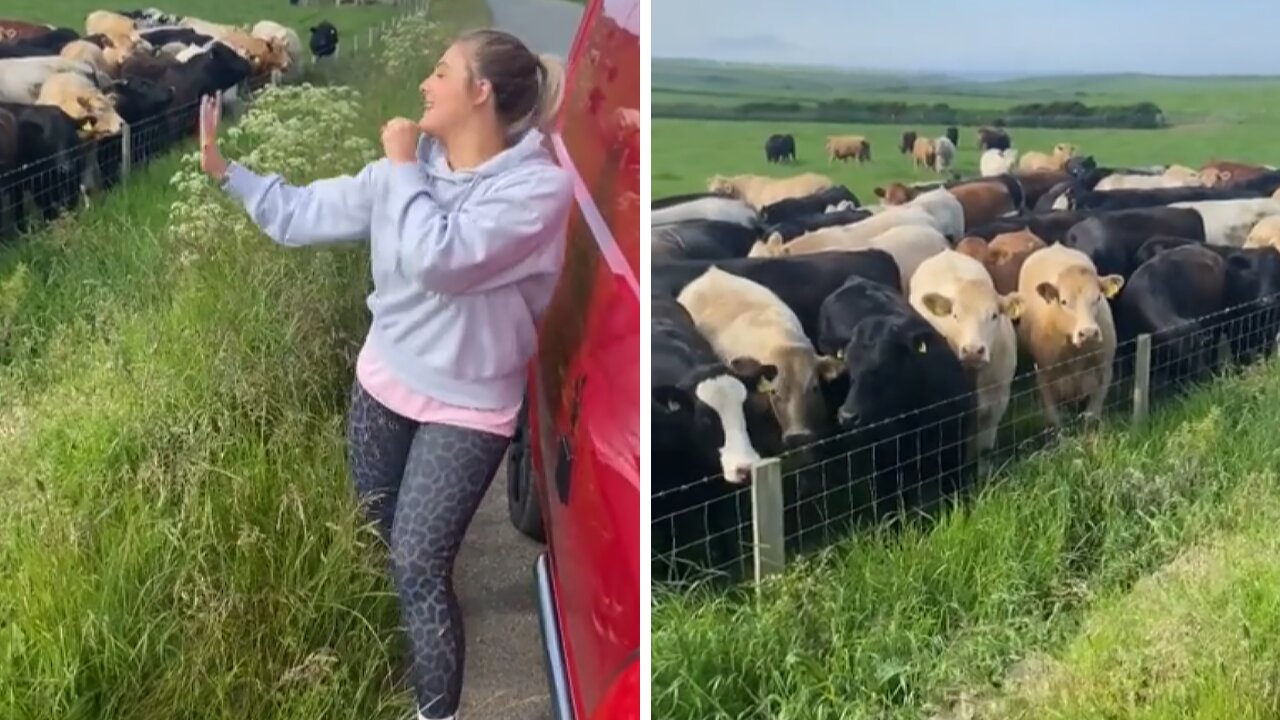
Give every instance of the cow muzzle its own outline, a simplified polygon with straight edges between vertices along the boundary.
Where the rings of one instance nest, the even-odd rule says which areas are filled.
[[[1076,347],[1081,348],[1092,346],[1098,344],[1101,340],[1101,329],[1095,324],[1078,327],[1074,330],[1072,337],[1072,342]]]

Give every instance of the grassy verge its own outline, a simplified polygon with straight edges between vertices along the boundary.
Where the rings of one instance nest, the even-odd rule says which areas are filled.
[[[190,157],[159,160],[92,208],[22,242],[0,256],[0,680],[0,719],[79,718],[363,718],[396,716],[410,706],[398,683],[398,622],[382,557],[372,547],[351,500],[343,460],[342,420],[353,355],[367,322],[362,302],[368,284],[365,249],[289,250],[272,245],[207,184],[192,180]],[[435,0],[432,15],[443,27],[399,40],[417,54],[389,65],[382,56],[333,72],[360,89],[359,99],[311,89],[285,89],[255,108],[228,152],[263,169],[284,169],[292,182],[357,170],[389,113],[417,114],[416,88],[451,29],[485,22],[481,0]]]
[[[765,586],[760,595],[666,595],[655,598],[653,610],[653,713],[663,718],[1026,717],[1097,718],[1274,717],[1280,710],[1273,677],[1278,645],[1273,615],[1280,598],[1280,567],[1271,548],[1280,501],[1276,470],[1280,462],[1273,429],[1280,418],[1280,369],[1274,361],[1212,386],[1155,416],[1147,428],[1134,434],[1116,427],[1079,438],[1022,463],[1013,476],[927,532],[866,539],[838,546]]]

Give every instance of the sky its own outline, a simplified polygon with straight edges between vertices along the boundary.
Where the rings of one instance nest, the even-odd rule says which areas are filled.
[[[1280,74],[1280,0],[884,0],[651,0],[652,56],[777,64],[823,65],[880,70],[941,71],[956,74],[1013,76],[1056,74],[1137,72],[1169,75]]]

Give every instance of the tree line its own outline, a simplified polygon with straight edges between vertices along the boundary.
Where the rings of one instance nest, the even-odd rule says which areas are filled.
[[[1166,127],[1167,121],[1160,107],[1148,101],[1126,105],[1092,106],[1076,101],[1019,104],[1003,109],[956,108],[944,103],[914,103],[898,101],[835,99],[813,103],[790,101],[758,101],[732,105],[712,105],[694,102],[653,103],[652,116],[674,118],[775,121],[803,121],[858,124],[924,124],[970,126],[996,126],[1034,128],[1086,128],[1153,129]]]

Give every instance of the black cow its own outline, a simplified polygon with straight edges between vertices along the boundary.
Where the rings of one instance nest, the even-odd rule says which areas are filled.
[[[1168,251],[1190,245],[1200,246],[1222,257],[1226,262],[1224,310],[1214,317],[1210,326],[1218,326],[1230,342],[1233,355],[1238,362],[1249,362],[1274,350],[1277,332],[1280,332],[1280,253],[1271,247],[1251,248],[1203,244],[1202,240],[1159,235],[1151,238],[1139,249],[1137,256],[1144,266]],[[1174,288],[1172,292],[1181,292],[1184,288]]]
[[[317,59],[330,56],[336,52],[339,42],[339,34],[337,28],[326,20],[310,28],[309,47],[314,58]]]
[[[251,75],[250,63],[224,44],[215,43],[206,50],[181,63],[172,58],[135,54],[124,62],[121,75],[149,79],[173,89],[171,109],[165,113],[167,125],[163,142],[169,144],[189,135],[197,130],[198,105],[201,98],[237,86]]]
[[[794,162],[796,158],[795,140],[791,134],[773,134],[766,140],[765,147],[766,160],[770,163],[790,161]]]
[[[959,148],[959,132],[957,127],[953,126],[948,126],[945,130],[945,135],[955,147]]]
[[[118,113],[130,127],[131,139],[131,163],[133,167],[139,167],[148,162],[150,158],[165,148],[166,126],[163,115],[172,105],[174,94],[170,87],[144,77],[126,77],[112,83],[106,90]],[[119,135],[100,140],[98,157],[104,182],[108,187],[117,180],[123,154],[123,145]]]
[[[50,49],[24,41],[0,42],[0,59],[57,56],[59,51]]]
[[[1195,209],[1159,207],[1148,207],[1104,213],[1087,218],[1069,229],[1062,241],[1063,245],[1077,249],[1089,256],[1096,266],[1099,275],[1119,274],[1128,279],[1137,267],[1136,255],[1144,242],[1156,235],[1169,235],[1203,241],[1206,236],[1203,218]]]
[[[660,198],[655,198],[651,200],[651,210],[655,210],[709,197],[724,197],[718,193],[705,192],[668,196]]]
[[[59,27],[41,35],[24,39],[20,41],[24,45],[41,48],[56,56],[64,47],[71,42],[81,38],[75,30],[63,27]]]
[[[897,291],[901,291],[901,277],[897,264],[887,252],[876,250],[864,250],[855,252],[834,251],[793,256],[706,261],[690,260],[654,267],[652,273],[651,294],[675,298],[687,284],[700,276],[712,265],[726,272],[748,278],[770,289],[797,315],[807,336],[816,341],[819,309],[826,297],[853,275],[881,283]]]
[[[983,127],[978,130],[980,152],[990,149],[1002,150],[1006,150],[1010,148],[1012,144],[1011,138],[1006,131],[999,129]]]
[[[1248,188],[1222,188],[1189,186],[1187,187],[1140,189],[1088,190],[1067,189],[1065,193],[1070,209],[1087,209],[1101,211],[1109,211],[1162,206],[1180,202],[1258,198],[1267,196]]]
[[[1157,253],[1134,271],[1115,302],[1116,327],[1121,357],[1117,360],[1128,366],[1135,347],[1132,341],[1140,334],[1152,334],[1151,360],[1152,390],[1173,390],[1200,379],[1217,365],[1217,344],[1224,327],[1215,316],[1227,307],[1227,259],[1204,244],[1189,240],[1176,246]]]
[[[80,123],[55,106],[0,103],[0,108],[11,113],[18,123],[18,152],[16,162],[20,169],[6,181],[18,184],[17,195],[29,191],[46,220],[52,220],[60,214],[75,209],[80,199],[79,186],[85,170],[85,157],[78,134]],[[23,204],[20,200],[14,210],[14,224],[21,230],[25,230],[28,226]]]
[[[145,40],[157,48],[167,44],[176,42],[191,46],[203,46],[212,41],[213,37],[198,32],[190,28],[180,27],[163,27],[144,31],[140,33]]]
[[[911,308],[904,297],[860,278],[852,278],[827,298],[820,309],[820,347],[837,348],[845,366],[846,393],[837,411],[838,422],[849,433],[829,442],[848,456],[849,480],[836,481],[842,486],[851,483],[850,493],[855,499],[848,510],[864,519],[882,519],[887,515],[909,510],[934,511],[942,500],[970,484],[975,468],[965,460],[967,440],[975,430],[976,404],[972,384],[945,338]],[[823,494],[841,496],[830,486],[821,488]],[[833,473],[822,473],[824,483]]]
[[[755,230],[735,223],[710,220],[692,220],[652,227],[651,232],[651,257],[654,264],[683,260],[706,260],[740,258],[745,257],[759,237]]]
[[[764,207],[761,211],[762,221],[766,224],[774,224],[825,211],[827,207],[847,201],[853,203],[855,208],[861,206],[858,198],[845,186],[835,186],[806,196],[780,200]]]
[[[918,135],[915,131],[906,131],[902,133],[899,149],[902,154],[907,154],[911,153]]]
[[[1280,171],[1266,171],[1244,181],[1234,183],[1232,186],[1237,189],[1252,191],[1262,196],[1271,196],[1278,190],[1280,190]]]
[[[1094,214],[1089,211],[1065,210],[1033,214],[1000,219],[966,230],[965,235],[979,237],[988,241],[1001,234],[1027,229],[1049,244],[1061,241],[1071,227]]]
[[[772,225],[766,226],[761,236],[766,239],[775,233],[781,236],[783,241],[788,241],[812,231],[828,227],[842,226],[856,223],[869,217],[873,214],[867,210],[860,209],[856,210],[842,210],[809,214]]]
[[[652,298],[651,303],[652,370],[651,427],[653,460],[651,510],[654,523],[654,559],[660,562],[667,553],[693,560],[680,550],[700,550],[702,538],[711,537],[709,562],[714,567],[723,567],[739,555],[740,504],[749,493],[740,492],[750,480],[750,467],[760,454],[775,455],[782,451],[780,430],[759,384],[776,377],[778,368],[745,358],[726,364],[721,361],[683,306],[671,298]]]

